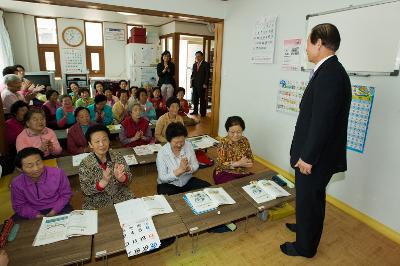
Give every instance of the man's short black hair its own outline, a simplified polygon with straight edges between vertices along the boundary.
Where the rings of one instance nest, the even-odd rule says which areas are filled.
[[[85,137],[88,142],[91,142],[91,138],[92,134],[96,133],[97,132],[106,132],[106,133],[109,139],[110,137],[110,133],[109,129],[105,126],[101,124],[95,124],[97,125],[90,126],[85,134]]]
[[[8,66],[4,68],[2,72],[3,76],[10,74],[14,74],[19,71],[17,69],[15,66]]]
[[[320,40],[321,38],[322,45],[323,45],[327,48],[335,52],[339,49],[340,44],[341,40],[340,34],[337,28],[333,24],[327,23],[322,23],[324,24],[319,24],[313,27],[313,28],[310,34],[310,40],[312,44],[316,44],[319,38]]]
[[[146,93],[146,97],[148,95],[147,92],[147,90],[143,88],[139,88],[139,90],[138,88],[135,95],[138,100],[140,96],[140,95],[142,92]]]
[[[104,101],[107,101],[107,97],[105,95],[101,94],[97,95],[96,95],[94,99],[95,104],[97,104]]]
[[[122,82],[125,82],[127,84],[129,83],[125,80],[120,80],[118,84],[121,85]]]
[[[18,70],[18,68],[22,68],[25,72],[25,69],[22,65],[18,64],[15,65],[15,66]]]
[[[75,118],[76,118],[81,110],[85,110],[90,114],[89,108],[88,110],[86,107],[79,106],[81,107],[77,107],[74,112],[74,114]]]
[[[167,108],[171,108],[169,107],[174,103],[178,104],[179,107],[180,103],[179,99],[173,96],[174,97],[170,97],[166,102],[166,103]]]
[[[195,55],[200,54],[202,56],[203,56],[203,52],[201,51],[197,51],[195,54]]]
[[[16,115],[19,109],[23,107],[27,107],[29,110],[29,106],[26,102],[19,100],[15,102],[11,105],[10,109],[10,113],[14,115]]]
[[[166,131],[166,138],[169,143],[173,138],[178,137],[184,136],[185,138],[188,136],[188,132],[186,128],[182,123],[178,122],[173,122],[168,125]]]
[[[50,100],[50,97],[54,94],[52,93],[57,93],[58,96],[59,94],[59,92],[55,90],[51,89],[49,90],[47,90],[45,94],[46,95],[46,99],[49,100]]]
[[[241,127],[244,132],[245,128],[245,123],[244,121],[241,117],[237,116],[230,116],[232,117],[228,117],[226,121],[225,126],[226,131],[229,131],[229,128],[233,126],[238,125]]]
[[[88,88],[80,88],[79,91],[79,95],[80,95],[84,92],[88,92],[90,96],[90,92]]]
[[[40,149],[32,147],[28,147],[23,149],[18,152],[15,158],[15,163],[14,163],[16,167],[21,169],[22,167],[22,160],[32,155],[40,155],[40,156],[43,161],[44,158],[44,154]]]

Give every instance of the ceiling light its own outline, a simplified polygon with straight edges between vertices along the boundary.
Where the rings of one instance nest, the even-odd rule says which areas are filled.
[[[116,12],[122,15],[131,16],[138,15],[134,13],[123,12]]]

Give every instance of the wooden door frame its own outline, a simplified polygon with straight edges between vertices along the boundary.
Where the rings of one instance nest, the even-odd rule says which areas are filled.
[[[80,1],[50,0],[42,1],[44,0],[16,0],[22,2],[26,2],[46,4],[81,8],[102,10],[118,12],[127,12],[151,16],[168,17],[187,22],[207,22],[215,24],[215,40],[214,63],[214,70],[212,84],[213,84],[212,99],[213,104],[212,107],[210,131],[210,135],[214,136],[218,136],[219,118],[219,114],[221,79],[222,59],[223,37],[224,21],[223,19],[201,16],[186,14],[138,8],[114,5]],[[179,48],[179,40],[177,43],[175,40],[182,33],[178,33],[175,35],[174,44],[174,49]],[[179,61],[179,54],[177,58]]]

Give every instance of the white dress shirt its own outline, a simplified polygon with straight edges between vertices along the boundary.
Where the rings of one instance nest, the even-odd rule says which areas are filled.
[[[165,144],[159,152],[158,151],[156,162],[158,172],[158,176],[157,183],[159,184],[168,183],[179,187],[183,187],[192,178],[192,174],[198,170],[199,166],[192,144],[185,139],[185,143],[181,150],[180,155],[176,156],[172,151],[170,143]],[[175,176],[174,171],[179,167],[181,159],[185,157],[188,159],[191,170],[188,172],[186,172],[179,176]]]

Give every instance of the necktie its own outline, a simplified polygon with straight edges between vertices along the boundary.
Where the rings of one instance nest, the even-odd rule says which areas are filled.
[[[200,66],[200,62],[198,62],[197,65],[197,71],[198,71]]]
[[[309,82],[311,80],[314,74],[314,70],[311,70],[309,77]]]

